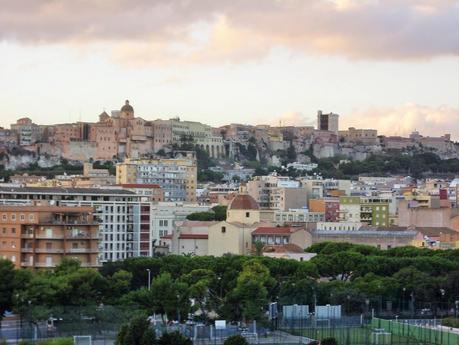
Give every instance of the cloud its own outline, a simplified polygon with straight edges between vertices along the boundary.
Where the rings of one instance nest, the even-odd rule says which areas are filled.
[[[315,120],[310,117],[305,116],[303,112],[287,112],[269,121],[270,126],[316,126]],[[256,123],[264,123],[261,119]]]
[[[459,139],[459,108],[446,106],[432,107],[409,103],[398,107],[374,108],[355,111],[349,115],[341,116],[340,121],[340,127],[343,129],[350,127],[363,128],[377,128],[379,134],[408,136],[412,131],[417,130],[423,135],[436,136],[447,133],[451,134],[453,138]]]
[[[24,0],[18,1],[0,0],[0,40],[14,41],[26,44],[61,44],[75,46],[105,47],[113,58],[128,64],[200,63],[218,61],[238,62],[242,60],[263,58],[278,46],[295,52],[344,56],[348,58],[381,60],[422,59],[448,55],[459,55],[459,4],[457,0],[230,0],[110,0]]]

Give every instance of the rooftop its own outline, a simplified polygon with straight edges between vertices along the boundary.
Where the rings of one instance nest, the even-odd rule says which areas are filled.
[[[52,187],[0,187],[0,193],[11,194],[28,194],[32,193],[41,194],[51,194],[53,195],[58,194],[91,195],[97,194],[98,195],[114,195],[133,196],[137,195],[133,192],[128,190],[118,189],[110,189],[88,188],[74,188]]]
[[[253,231],[252,234],[255,235],[269,235],[276,234],[274,235],[281,234],[290,234],[296,231],[290,227],[259,227]]]
[[[253,197],[247,194],[239,194],[235,196],[231,202],[228,207],[229,210],[256,210],[260,209],[258,204]]]

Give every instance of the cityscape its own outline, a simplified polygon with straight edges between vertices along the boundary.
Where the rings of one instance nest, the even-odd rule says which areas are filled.
[[[459,4],[455,1],[374,1],[334,0],[242,2],[220,1],[123,2],[41,1],[6,2],[0,14],[0,50],[8,49],[0,74],[6,88],[0,131],[0,344],[43,345],[246,345],[250,344],[375,345],[459,345],[459,128],[459,64],[457,47]],[[81,103],[78,116],[61,116],[67,112],[75,114],[74,101]],[[417,40],[428,32],[425,43]]]

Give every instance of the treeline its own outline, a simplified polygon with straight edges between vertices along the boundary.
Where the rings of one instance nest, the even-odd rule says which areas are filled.
[[[409,175],[416,178],[419,178],[427,174],[436,174],[459,173],[459,159],[442,159],[433,152],[418,152],[412,153],[408,152],[394,153],[374,154],[362,161],[349,161],[344,163],[340,163],[346,157],[338,156],[333,158],[321,159],[317,161],[318,167],[314,172],[326,177],[343,178],[349,178],[363,174],[375,176],[384,176],[398,174]]]
[[[110,305],[151,315],[155,313],[175,320],[179,314],[183,321],[189,313],[198,311],[202,320],[207,320],[210,312],[215,311],[226,320],[264,320],[267,303],[277,301],[281,304],[328,304],[341,304],[347,312],[360,313],[369,308],[381,309],[385,301],[392,301],[393,308],[406,309],[410,300],[444,308],[451,306],[459,299],[459,250],[436,251],[406,247],[383,251],[367,246],[332,243],[320,243],[307,249],[318,254],[308,262],[263,257],[230,255],[221,257],[170,256],[149,258],[134,258],[106,264],[98,270],[81,268],[76,261],[66,260],[53,271],[45,270],[34,272],[27,270],[14,270],[10,261],[0,260],[0,313],[11,309],[37,319],[47,318],[57,306],[77,307],[86,306]],[[148,270],[152,279],[150,289],[148,289]]]

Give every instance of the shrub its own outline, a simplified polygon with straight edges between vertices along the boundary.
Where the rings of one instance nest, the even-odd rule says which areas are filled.
[[[235,335],[228,337],[225,341],[223,345],[249,345],[248,341],[242,336],[240,335]]]
[[[157,343],[159,345],[193,345],[193,344],[192,340],[182,335],[180,332],[176,331],[177,332],[165,333],[159,339]]]
[[[444,326],[456,328],[459,328],[459,318],[451,318],[453,317],[449,318],[442,319],[442,325]]]
[[[49,339],[41,341],[36,344],[40,345],[74,345],[73,342],[72,338],[56,338],[52,339]]]
[[[320,343],[322,345],[338,345],[337,340],[335,338],[331,337],[327,337],[327,338],[322,339]]]

